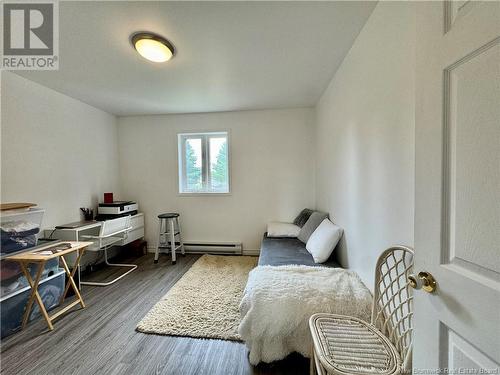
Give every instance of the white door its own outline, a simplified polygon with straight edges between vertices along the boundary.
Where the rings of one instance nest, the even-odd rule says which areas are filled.
[[[413,363],[414,373],[433,373],[480,374],[487,370],[497,374],[500,361],[500,2],[457,1],[453,2],[417,2],[416,143],[416,163],[415,272],[427,271],[437,280],[437,290],[432,294],[421,289],[414,292],[415,329]],[[421,370],[440,368],[443,372]]]

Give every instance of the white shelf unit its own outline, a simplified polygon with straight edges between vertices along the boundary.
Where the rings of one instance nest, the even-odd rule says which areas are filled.
[[[130,221],[131,229],[128,233],[126,238],[119,243],[119,245],[125,245],[139,239],[143,238],[145,234],[144,215],[143,213],[139,213],[132,216]]]

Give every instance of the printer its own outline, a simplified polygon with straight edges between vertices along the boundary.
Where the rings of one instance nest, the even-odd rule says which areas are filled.
[[[101,221],[108,220],[125,216],[132,215],[136,215],[138,211],[138,203],[131,201],[115,201],[111,203],[99,203],[97,215],[96,220]]]

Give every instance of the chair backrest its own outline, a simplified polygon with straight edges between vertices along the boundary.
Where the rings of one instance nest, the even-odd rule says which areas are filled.
[[[413,326],[412,322],[413,316],[413,301],[412,290],[408,282],[408,276],[412,273],[414,252],[411,248],[403,246],[394,246],[384,251],[378,259],[375,272],[375,287],[371,323],[386,335],[400,353],[405,369],[408,369],[411,365],[411,353]]]
[[[127,216],[109,220],[107,220],[102,222],[100,230],[99,237],[107,237],[114,234],[126,233],[130,227],[130,216]]]

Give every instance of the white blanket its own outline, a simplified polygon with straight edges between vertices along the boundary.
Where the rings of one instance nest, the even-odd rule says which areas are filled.
[[[260,266],[251,271],[240,306],[241,322],[239,326],[239,333],[250,351],[249,356],[250,363],[255,365],[261,362],[270,362],[282,359],[294,351],[306,357],[311,357],[312,341],[308,325],[309,318],[313,313],[324,312],[354,316],[369,321],[371,312],[372,295],[355,272],[337,268],[315,267],[290,265],[288,266]]]

